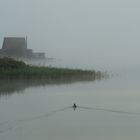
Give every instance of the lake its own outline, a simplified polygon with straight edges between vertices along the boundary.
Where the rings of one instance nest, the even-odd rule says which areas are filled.
[[[97,80],[93,81],[77,82],[73,82],[49,83],[45,84],[41,82],[34,81],[30,82],[26,81],[1,81],[0,84],[0,139],[3,140],[86,140],[93,140],[91,139],[100,140],[125,140],[140,139],[140,85],[139,87],[140,80],[140,76],[135,73],[125,73],[122,75],[114,76],[107,79]],[[72,106],[75,102],[78,107],[74,110]]]

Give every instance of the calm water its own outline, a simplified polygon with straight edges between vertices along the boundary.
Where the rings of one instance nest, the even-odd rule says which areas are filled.
[[[4,81],[0,82],[0,140],[68,140],[113,140],[125,140],[140,139],[140,87],[139,85],[140,81],[140,77],[128,74],[125,74],[108,79],[100,80],[101,81],[87,82],[63,83],[43,84],[35,81],[31,83],[26,81]],[[76,103],[79,107],[74,111],[72,108],[73,103]]]

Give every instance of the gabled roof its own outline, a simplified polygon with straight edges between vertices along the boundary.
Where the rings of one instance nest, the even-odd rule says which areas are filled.
[[[27,43],[25,38],[23,37],[5,37],[3,43],[2,49],[7,49],[14,48],[17,47],[15,48],[20,47],[22,48],[25,49],[27,48]]]

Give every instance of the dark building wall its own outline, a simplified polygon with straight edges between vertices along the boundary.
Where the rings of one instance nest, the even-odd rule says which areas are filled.
[[[25,38],[21,38],[9,37],[5,37],[3,43],[2,49],[10,50],[13,49],[19,49],[23,50],[27,49],[27,43]]]
[[[24,38],[8,37],[5,37],[3,43],[2,49],[5,55],[6,54],[8,56],[10,56],[15,57],[13,56],[18,57],[25,57],[26,53],[27,46],[26,39]]]

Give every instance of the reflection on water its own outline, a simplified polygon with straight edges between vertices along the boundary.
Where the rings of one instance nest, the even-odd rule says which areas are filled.
[[[94,79],[90,77],[82,78],[82,77],[78,79],[76,78],[71,77],[71,78],[64,78],[53,80],[55,79],[12,79],[4,80],[0,80],[0,96],[5,95],[9,95],[15,92],[21,92],[25,90],[26,88],[33,87],[41,86],[52,85],[69,84],[77,82],[81,81],[80,82],[84,81],[83,82],[99,80],[102,78],[96,77],[96,79]]]
[[[134,76],[130,77],[130,74],[123,77],[115,77],[108,79],[98,81],[90,82],[78,82],[78,80],[62,80],[56,81],[33,80],[10,80],[0,81],[1,98],[0,99],[0,140],[40,140],[38,139],[45,140],[47,139],[52,140],[89,140],[93,139],[106,140],[125,140],[140,139],[140,132],[139,134],[140,127],[140,93],[139,95],[140,88],[139,86],[140,80],[138,76]],[[12,95],[7,98],[2,95]],[[78,83],[70,84],[65,83],[72,83],[76,82]],[[76,107],[72,106],[75,102]],[[16,94],[17,93],[23,93],[25,94]]]

